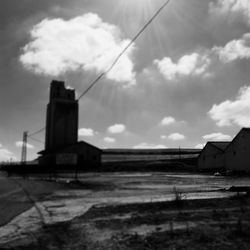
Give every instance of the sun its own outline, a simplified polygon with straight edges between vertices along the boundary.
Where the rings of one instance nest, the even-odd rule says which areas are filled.
[[[150,20],[153,16],[159,9],[161,7],[163,7],[164,3],[166,4],[171,0],[116,0],[113,13],[115,13],[115,18],[117,21],[117,23],[120,27],[126,34],[130,36],[134,34]],[[159,26],[159,20],[156,20],[156,25],[153,23],[151,28],[153,29],[157,26]]]
[[[119,2],[125,9],[134,8],[132,9],[136,9],[140,10],[138,9],[144,10],[142,9],[148,8],[148,7],[153,5],[153,1],[151,0],[120,0]]]
[[[157,2],[159,2],[159,0],[118,0],[117,3],[116,8],[116,12],[120,23],[127,25],[140,25],[146,21],[154,12],[157,6]]]

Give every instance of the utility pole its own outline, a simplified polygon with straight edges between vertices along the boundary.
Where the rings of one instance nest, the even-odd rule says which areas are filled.
[[[27,142],[28,132],[26,131],[24,132],[23,133],[23,137],[22,146],[21,159],[21,163],[22,165],[26,165],[27,155]]]

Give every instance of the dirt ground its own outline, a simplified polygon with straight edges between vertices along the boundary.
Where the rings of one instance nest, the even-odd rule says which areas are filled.
[[[13,202],[12,208],[20,207],[17,213],[21,213],[0,229],[0,249],[85,249],[89,250],[100,249],[226,249],[250,249],[250,198],[243,193],[228,193],[223,190],[234,184],[243,185],[249,184],[249,178],[228,178],[184,173],[116,173],[98,174],[84,174],[78,182],[68,182],[66,178],[54,181],[40,181],[33,179],[19,181],[29,195],[33,202],[19,190],[19,185],[8,179],[2,179],[0,187],[1,193],[1,201]],[[2,212],[13,215],[6,205]],[[34,206],[38,206],[39,214]]]
[[[52,182],[44,182],[37,180],[32,180],[20,178],[8,178],[2,173],[0,173],[0,227],[4,225],[20,214],[34,206],[35,203],[44,199],[47,195],[52,193],[58,190],[62,190],[67,188],[66,186],[58,183]]]
[[[116,205],[108,206],[93,207],[86,213],[69,222],[63,222],[48,226],[44,226],[40,232],[32,236],[36,238],[36,242],[25,246],[15,246],[15,249],[101,249],[187,249],[250,249],[250,198],[241,196],[243,197],[237,197],[220,199],[185,201],[155,202],[143,204]]]

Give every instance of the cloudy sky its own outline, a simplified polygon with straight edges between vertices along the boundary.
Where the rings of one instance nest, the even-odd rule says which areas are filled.
[[[250,126],[250,0],[172,0],[152,24],[132,46],[110,73],[103,78],[80,102],[79,140],[85,140],[101,148],[120,147],[140,148],[179,147],[200,147],[208,140],[231,140],[242,126]],[[0,160],[20,159],[22,133],[26,130],[32,133],[45,125],[45,112],[48,101],[48,88],[52,79],[64,80],[68,86],[76,89],[79,96],[95,78],[112,64],[113,60],[154,13],[164,2],[164,0],[64,0],[4,0],[0,12],[0,128]],[[43,149],[43,144],[29,139],[28,152],[29,159],[36,157],[36,152]],[[36,139],[44,142],[44,132],[36,135]]]

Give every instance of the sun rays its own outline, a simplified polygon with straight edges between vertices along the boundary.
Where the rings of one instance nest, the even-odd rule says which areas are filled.
[[[137,15],[142,15],[142,16],[147,14],[148,12],[149,11],[154,9],[153,1],[151,0],[120,0],[118,3],[119,8],[123,10],[125,12],[137,12]]]
[[[118,23],[122,26],[122,28],[128,32],[130,34],[134,34],[142,24],[143,24],[151,17],[154,12],[156,8],[156,3],[155,3],[151,0],[119,0],[116,5],[115,11],[116,13]],[[160,1],[155,1],[158,2]]]

